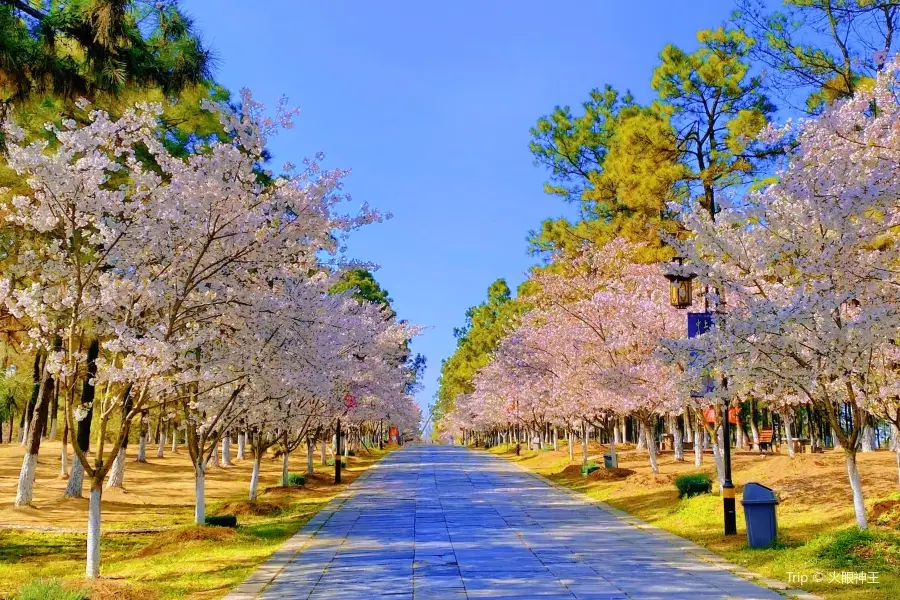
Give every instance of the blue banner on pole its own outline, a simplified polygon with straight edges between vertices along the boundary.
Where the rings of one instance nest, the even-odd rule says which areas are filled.
[[[688,338],[693,338],[703,334],[711,330],[713,325],[713,313],[709,312],[687,312],[688,322]]]
[[[695,338],[711,330],[713,326],[713,313],[709,312],[699,312],[695,313],[688,313],[688,338]],[[701,391],[692,392],[691,397],[703,397],[715,391],[715,382],[708,368],[704,370],[701,382]],[[690,353],[691,359],[689,366],[693,367],[698,354],[693,351]]]

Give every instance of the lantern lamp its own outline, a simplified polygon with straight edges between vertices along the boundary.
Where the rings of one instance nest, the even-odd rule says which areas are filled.
[[[666,274],[665,276],[670,282],[670,302],[672,306],[680,309],[689,308],[692,304],[692,282],[694,275],[687,276],[680,274]],[[683,257],[675,257],[672,262],[679,267],[683,266]]]

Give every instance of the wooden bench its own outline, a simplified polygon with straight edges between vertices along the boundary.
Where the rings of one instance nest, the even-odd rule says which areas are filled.
[[[760,451],[765,450],[768,446],[769,451],[773,451],[774,447],[773,442],[774,429],[761,429],[759,432],[759,445]]]

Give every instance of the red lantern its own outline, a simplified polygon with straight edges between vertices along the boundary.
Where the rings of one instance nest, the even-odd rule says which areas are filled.
[[[711,407],[704,410],[704,416],[707,423],[716,423],[717,410]],[[738,408],[736,407],[731,407],[728,412],[728,417],[729,423],[735,425],[737,424]]]

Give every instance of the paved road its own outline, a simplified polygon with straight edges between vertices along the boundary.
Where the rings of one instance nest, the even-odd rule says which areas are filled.
[[[321,516],[307,527],[320,528],[301,553],[295,556],[259,596],[266,599],[297,598],[386,598],[397,599],[534,598],[538,600],[699,599],[726,598],[783,599],[781,595],[740,578],[677,547],[655,535],[624,522],[611,513],[534,478],[503,459],[457,447],[421,445],[392,453],[355,486],[338,511]]]

